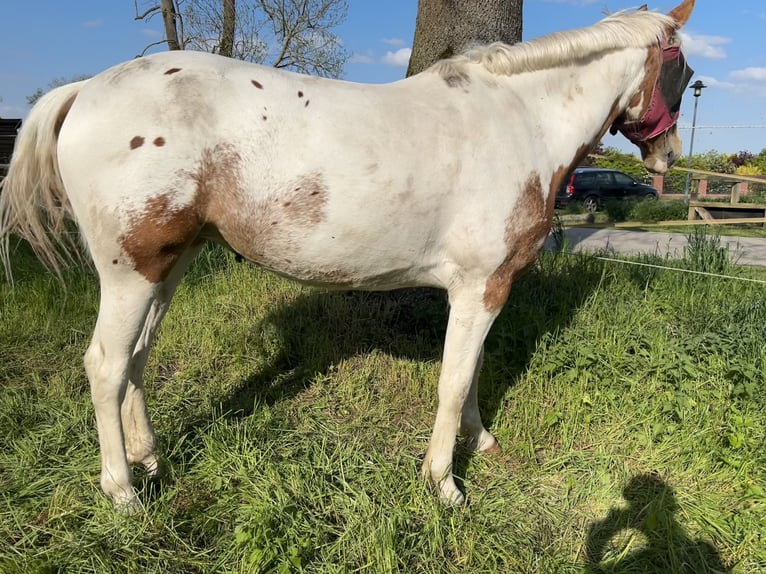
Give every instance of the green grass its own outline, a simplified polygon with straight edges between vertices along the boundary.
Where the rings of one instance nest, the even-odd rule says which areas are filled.
[[[443,293],[426,290],[377,294],[328,292],[302,287],[250,266],[215,248],[204,252],[183,283],[159,335],[147,371],[149,405],[165,456],[165,478],[155,483],[136,476],[147,511],[134,516],[116,515],[98,487],[99,460],[93,413],[81,361],[95,318],[98,294],[95,279],[83,273],[68,272],[65,290],[20,248],[15,288],[0,285],[0,572],[523,572],[763,572],[766,568],[766,390],[763,385],[766,326],[765,286],[606,263],[583,256],[544,254],[537,267],[514,286],[510,300],[488,338],[480,392],[482,414],[505,450],[498,456],[471,455],[458,444],[455,467],[469,496],[466,508],[443,508],[418,475],[436,408],[436,388],[447,309]],[[721,263],[714,246],[704,247],[677,266]],[[764,271],[729,267],[727,273],[766,279]]]

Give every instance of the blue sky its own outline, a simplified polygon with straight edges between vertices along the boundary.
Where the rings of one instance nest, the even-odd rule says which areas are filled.
[[[160,38],[161,21],[157,17],[148,24],[134,20],[134,3],[130,0],[3,0],[0,12],[4,24],[0,39],[0,98],[0,117],[24,117],[28,111],[25,97],[54,78],[96,73],[135,56],[148,44]],[[694,147],[695,153],[711,149],[731,153],[744,149],[757,152],[766,147],[766,12],[765,0],[697,0],[697,7],[684,31],[685,51],[690,64],[696,71],[695,79],[701,79],[709,86],[700,98]],[[403,78],[413,37],[417,0],[349,0],[348,19],[337,31],[352,56],[345,69],[344,79],[365,82],[387,82]],[[590,25],[601,19],[605,12],[636,7],[641,0],[524,0],[524,39],[531,39],[551,32]],[[681,132],[687,153],[694,99],[688,90],[682,109]],[[627,151],[636,150],[620,136],[607,138],[605,143]],[[681,0],[660,0],[648,8],[667,12]],[[729,128],[724,126],[762,126],[758,128]]]

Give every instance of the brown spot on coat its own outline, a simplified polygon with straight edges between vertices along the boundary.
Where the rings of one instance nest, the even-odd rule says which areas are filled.
[[[182,70],[179,68],[170,68],[163,74],[166,75],[172,75]]]
[[[536,260],[541,242],[549,231],[553,216],[553,195],[549,193],[547,203],[544,199],[542,186],[539,174],[533,172],[529,177],[522,191],[521,196],[506,221],[504,240],[507,247],[507,256],[486,281],[483,299],[484,305],[487,311],[498,313],[507,300],[513,280],[527,269]]]
[[[140,147],[144,144],[145,140],[145,138],[141,136],[134,136],[130,141],[130,150],[134,150]]]
[[[263,89],[263,85],[259,82],[256,80],[251,80],[252,85],[256,87],[258,89]]]
[[[311,101],[307,99],[304,105],[304,107],[308,107],[310,102]]]
[[[304,94],[302,91],[298,91],[297,96],[298,94],[298,98],[303,98]]]
[[[163,137],[158,137],[154,139],[153,144],[158,147],[161,147],[165,145],[166,141]]]

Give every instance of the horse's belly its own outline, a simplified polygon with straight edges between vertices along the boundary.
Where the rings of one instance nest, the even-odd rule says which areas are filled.
[[[422,285],[438,286],[438,282],[432,274],[429,259],[423,251],[389,242],[385,236],[378,236],[379,243],[369,232],[360,237],[349,230],[334,233],[326,228],[308,230],[292,227],[282,229],[270,223],[257,226],[245,235],[239,226],[217,228],[218,233],[230,248],[248,260],[280,274],[308,284],[342,288],[380,290]]]

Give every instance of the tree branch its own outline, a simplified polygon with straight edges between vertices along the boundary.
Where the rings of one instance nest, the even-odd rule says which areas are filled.
[[[155,7],[150,8],[143,13],[139,15],[138,10],[139,10],[138,5],[138,0],[134,0],[135,11],[136,13],[135,20],[143,20],[147,18],[151,14],[155,12],[160,10],[160,5],[153,6]]]

